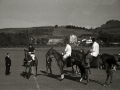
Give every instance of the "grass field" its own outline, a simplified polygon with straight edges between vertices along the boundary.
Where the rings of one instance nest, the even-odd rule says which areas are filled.
[[[24,70],[25,68],[22,66],[24,57],[24,49],[0,49],[0,58],[1,56],[0,63],[0,90],[120,90],[120,70],[114,71],[113,83],[109,86],[103,86],[101,85],[105,82],[106,76],[105,70],[90,69],[92,73],[88,76],[90,76],[90,81],[89,85],[85,85],[86,81],[85,80],[81,83],[77,81],[80,79],[80,75],[75,76],[71,76],[71,68],[65,68],[65,78],[63,81],[59,81],[58,79],[60,76],[60,71],[55,60],[53,59],[52,65],[53,75],[45,75],[46,66],[45,59],[45,55],[49,48],[43,49],[38,49],[40,48],[36,49],[36,57],[37,57],[39,61],[38,66],[38,75],[37,77],[31,76],[30,79],[28,79],[24,78],[21,74]],[[11,56],[12,63],[11,70],[11,74],[7,76],[5,74],[5,57],[7,52],[9,52]],[[101,55],[103,53],[116,54],[120,53],[120,48],[101,48],[100,51]],[[65,48],[53,48],[55,49],[59,52],[61,53],[64,49]]]

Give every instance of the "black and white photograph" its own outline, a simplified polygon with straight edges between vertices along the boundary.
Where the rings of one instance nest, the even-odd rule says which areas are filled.
[[[120,90],[120,28],[120,0],[0,0],[0,90]]]

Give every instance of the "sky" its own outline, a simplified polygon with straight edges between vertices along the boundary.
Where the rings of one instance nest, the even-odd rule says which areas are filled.
[[[120,0],[0,0],[0,28],[20,28],[31,27],[48,26],[52,26],[59,25],[57,26],[70,25],[74,25],[76,26],[89,28],[92,27],[92,28],[99,27],[103,24],[110,20],[120,20]]]

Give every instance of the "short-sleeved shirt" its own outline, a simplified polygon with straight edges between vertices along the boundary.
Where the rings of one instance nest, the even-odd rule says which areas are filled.
[[[30,52],[34,52],[35,48],[33,47],[29,47],[28,50]]]

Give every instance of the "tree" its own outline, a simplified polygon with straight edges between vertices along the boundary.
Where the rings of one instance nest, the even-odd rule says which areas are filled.
[[[55,28],[58,28],[58,25],[55,25]]]
[[[48,39],[46,38],[41,38],[41,44],[46,45],[48,41]]]

